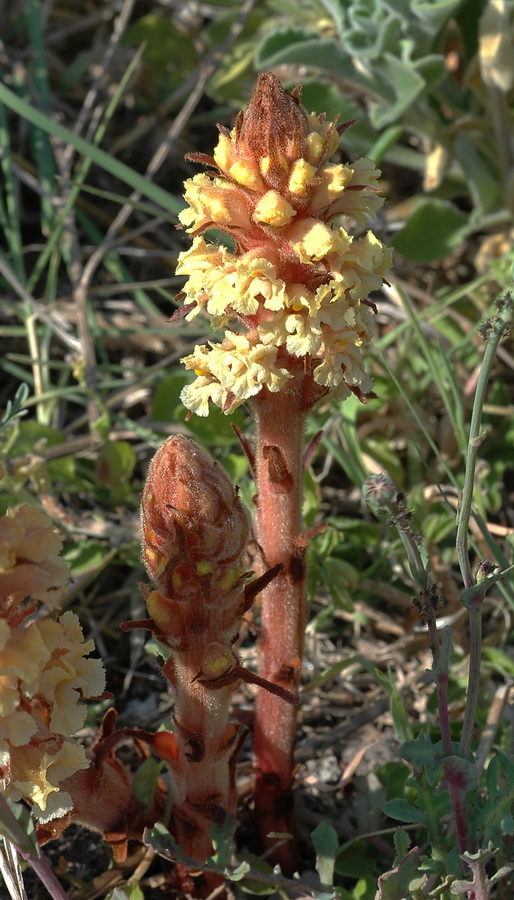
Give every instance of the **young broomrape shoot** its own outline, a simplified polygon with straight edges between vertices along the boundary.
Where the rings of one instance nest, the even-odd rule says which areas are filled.
[[[160,732],[154,736],[150,744],[169,764],[173,779],[173,831],[184,851],[202,862],[213,851],[209,830],[214,822],[223,822],[227,814],[234,812],[236,799],[234,777],[235,759],[245,733],[238,724],[228,721],[230,695],[241,680],[263,683],[243,668],[233,647],[242,619],[258,591],[276,573],[272,571],[252,583],[244,560],[250,530],[249,516],[225,470],[192,440],[179,435],[166,440],[151,462],[141,502],[142,559],[156,587],[145,595],[150,619],[126,623],[125,627],[148,627],[172,652],[163,669],[174,690],[174,733]],[[267,690],[277,690],[284,699],[295,699],[270,683]]]
[[[59,787],[68,776],[89,766],[84,749],[72,736],[83,726],[87,707],[80,701],[102,694],[105,686],[105,677],[101,661],[88,657],[94,648],[93,640],[85,642],[77,616],[69,610],[58,618],[31,618],[39,600],[53,609],[65,591],[69,578],[68,565],[58,556],[62,543],[49,518],[35,507],[25,504],[8,510],[0,519],[0,648],[2,663],[0,678],[0,771],[6,796],[15,800],[23,798],[29,802],[37,819],[44,822],[72,809],[72,797]]]
[[[344,398],[355,393],[364,403],[373,386],[365,370],[361,348],[371,340],[373,303],[366,297],[380,286],[391,264],[391,253],[370,230],[355,238],[346,230],[351,219],[363,227],[383,203],[377,192],[379,172],[369,158],[347,164],[329,162],[338,149],[340,135],[351,123],[338,125],[303,109],[300,102],[301,87],[288,94],[273,73],[261,74],[251,104],[238,117],[232,132],[222,128],[213,156],[195,154],[187,157],[210,168],[185,182],[187,207],[179,216],[183,226],[193,235],[193,247],[180,255],[177,272],[188,277],[181,295],[185,305],[176,314],[190,320],[201,313],[209,315],[213,329],[224,329],[223,340],[197,346],[182,362],[198,376],[180,394],[188,410],[205,417],[212,402],[227,414],[247,402],[256,423],[252,460],[257,488],[256,529],[266,568],[281,564],[283,569],[263,593],[261,675],[289,690],[298,686],[303,646],[305,579],[301,514],[304,422],[309,410],[321,397]],[[270,831],[293,831],[291,789],[296,712],[279,697],[260,691],[255,723],[256,811],[263,838]],[[202,235],[210,227],[226,232],[233,241],[233,251],[209,243]],[[294,868],[293,851],[284,850],[280,859],[284,868]]]

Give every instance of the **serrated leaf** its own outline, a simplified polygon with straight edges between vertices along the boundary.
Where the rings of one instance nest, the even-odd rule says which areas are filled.
[[[408,833],[402,828],[398,827],[395,832],[393,837],[395,849],[397,854],[398,862],[406,856],[409,850],[411,843],[411,839]]]
[[[312,833],[311,837],[316,854],[316,869],[320,877],[320,881],[324,885],[332,886],[333,882],[335,859],[339,847],[339,843],[337,833],[331,825],[325,822],[321,822]]]
[[[404,742],[399,749],[399,755],[410,762],[418,772],[423,769],[429,782],[432,784],[438,779],[440,770],[444,756],[444,749],[441,741],[434,744],[422,729],[419,734],[415,739]]]
[[[395,868],[379,877],[378,882],[377,900],[399,900],[399,898],[406,898],[411,896],[410,884],[413,879],[418,875],[421,861],[420,856],[420,852],[418,848],[413,848],[402,860]],[[425,874],[424,879],[424,884],[428,880]]]

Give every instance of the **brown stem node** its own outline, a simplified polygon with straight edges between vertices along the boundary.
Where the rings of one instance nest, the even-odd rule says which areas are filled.
[[[268,462],[268,478],[271,491],[275,493],[288,493],[292,490],[293,484],[293,477],[287,466],[282,450],[276,445],[267,445],[263,447],[263,458]]]

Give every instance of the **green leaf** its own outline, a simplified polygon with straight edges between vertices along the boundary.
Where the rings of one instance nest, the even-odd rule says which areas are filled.
[[[245,879],[241,886],[245,894],[261,896],[267,896],[272,894],[276,894],[276,885],[270,880],[274,870],[267,862],[250,853],[245,853],[245,859],[240,865],[249,866],[250,873],[264,873],[267,878],[262,879],[249,877]],[[233,872],[237,873],[240,866]]]
[[[106,896],[106,900],[144,900],[144,894],[138,884],[118,886]]]
[[[418,823],[427,827],[429,826],[429,817],[426,812],[412,805],[406,800],[402,798],[396,798],[385,802],[382,807],[385,814],[392,818],[408,823]]]
[[[221,63],[217,68],[208,85],[208,94],[218,103],[229,102],[233,105],[245,105],[247,98],[246,84],[250,76],[244,77],[246,70],[251,70],[255,45],[253,41],[236,42],[230,52],[224,55]]]
[[[24,830],[14,813],[10,803],[0,793],[0,835],[9,841],[29,858],[38,859],[38,852],[34,844],[29,836]],[[18,809],[23,813],[23,808],[18,805]]]
[[[430,199],[420,203],[404,227],[395,237],[392,242],[394,249],[409,259],[419,263],[429,263],[442,259],[459,246],[464,239],[466,232],[468,220],[466,215],[457,210],[452,204],[438,199]]]
[[[349,841],[340,848],[335,861],[335,869],[339,875],[346,877],[359,879],[367,875],[371,874],[375,867],[375,861],[369,845],[366,841]]]
[[[397,57],[390,53],[386,53],[380,63],[376,65],[375,78],[380,85],[390,88],[385,95],[389,103],[388,108],[378,104],[372,106],[370,110],[370,120],[377,129],[381,129],[386,126],[395,123],[420,95],[425,87],[425,82],[421,75],[411,66],[405,63]],[[383,95],[383,90],[379,92]]]
[[[325,112],[328,119],[333,119],[338,115],[340,123],[362,117],[362,111],[354,100],[344,95],[333,83],[319,79],[311,79],[302,82],[301,103],[309,111],[313,111],[319,114]]]
[[[395,686],[390,699],[391,713],[393,721],[395,736],[399,742],[403,742],[412,738],[412,729],[410,723],[409,716],[405,704],[397,687]]]
[[[154,392],[151,416],[152,423],[170,423],[175,421],[176,411],[180,404],[180,393],[185,385],[190,381],[190,376],[184,371],[179,369],[163,377],[158,383]]]
[[[94,574],[98,574],[113,557],[117,553],[116,549],[108,550],[105,545],[93,539],[85,539],[78,544],[74,544],[65,549],[63,555],[70,567],[72,575],[76,577]]]
[[[32,420],[28,421],[20,422],[18,432],[11,448],[11,456],[23,455],[28,454],[42,452],[48,447],[55,446],[59,444],[65,443],[65,437],[63,433],[56,429]]]
[[[429,27],[432,34],[436,34],[440,30],[450,17],[454,15],[463,4],[463,0],[410,0],[410,7],[419,20]]]
[[[501,179],[499,171],[494,165],[490,157],[481,152],[480,148],[475,145],[468,134],[460,129],[455,144],[455,153],[465,173],[467,182],[473,198],[474,212],[474,217],[480,221],[480,217],[501,204],[502,194]]]
[[[413,848],[394,869],[380,876],[378,880],[378,885],[377,900],[399,900],[399,898],[406,898],[412,896],[410,885],[411,881],[416,878],[419,874],[421,860],[420,856],[420,852],[418,848]],[[423,884],[427,882],[427,877],[425,874]]]
[[[184,425],[184,432],[190,431],[204,446],[209,448],[235,445],[238,441],[231,425],[236,424],[240,429],[244,430],[246,418],[244,411],[240,408],[228,416],[215,406],[211,406],[209,414],[206,418],[193,415],[186,421],[188,413],[180,401],[180,393],[185,385],[191,381],[191,374],[178,370],[162,378],[155,391],[151,417],[153,422],[162,423],[180,423]]]
[[[471,761],[455,755],[445,757],[442,764],[442,770],[447,782],[452,781],[458,784],[459,788],[465,791],[471,791],[477,786],[478,780],[478,776],[475,763]]]
[[[232,869],[226,869],[226,874],[230,881],[236,882],[241,880],[251,871],[251,867],[247,861],[243,860],[238,866]]]
[[[232,427],[233,423],[244,431],[246,418],[245,414],[240,408],[230,415],[225,415],[218,407],[212,406],[207,417],[201,417],[194,415],[186,422],[187,412],[184,407],[180,406],[177,412],[176,420],[184,425],[184,430],[188,429],[197,439],[206,448],[229,446],[239,443]]]
[[[97,485],[102,489],[102,498],[109,508],[129,501],[133,492],[130,483],[137,460],[136,454],[131,444],[125,441],[119,441],[106,444],[99,453],[95,468],[95,477]]]
[[[395,832],[393,840],[398,859],[398,861],[408,854],[411,843],[411,839],[408,833],[402,828],[398,827]]]
[[[312,833],[311,837],[316,853],[316,869],[320,877],[320,880],[323,885],[332,886],[334,872],[335,860],[339,847],[339,843],[337,833],[333,827],[326,822],[321,822]]]
[[[403,762],[392,761],[382,766],[375,772],[382,785],[385,787],[388,799],[390,799],[403,795],[405,788],[405,784],[410,775],[410,768]]]
[[[368,86],[370,79],[365,75],[357,79],[351,59],[334,40],[330,39],[315,37],[310,33],[301,29],[288,29],[275,32],[265,37],[257,47],[255,57],[255,65],[260,70],[266,70],[287,63],[300,63],[308,67],[312,66],[327,71],[336,72],[341,79],[346,78],[354,81],[363,82]]]
[[[163,766],[162,762],[150,757],[140,765],[133,779],[132,785],[133,793],[136,798],[142,805],[145,810],[150,809],[154,798],[160,773]]]
[[[118,441],[106,445],[100,452],[98,459],[96,476],[99,483],[110,487],[118,484],[126,480],[131,477],[137,460],[136,454],[131,444],[125,441]]]
[[[236,826],[236,822],[234,816],[228,815],[223,823],[213,823],[209,830],[209,833],[212,839],[214,851],[209,861],[221,867],[229,866],[233,859],[234,853],[234,834]]]

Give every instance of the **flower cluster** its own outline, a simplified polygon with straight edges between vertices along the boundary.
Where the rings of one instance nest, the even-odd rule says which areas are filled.
[[[69,580],[69,571],[66,562],[58,556],[63,544],[47,515],[26,503],[10,510],[0,518],[0,616],[18,619],[27,615],[28,608],[22,604],[28,597],[32,608],[35,601],[43,602],[50,608],[54,608],[59,601]]]
[[[227,413],[265,389],[278,392],[298,368],[297,360],[322,391],[345,396],[352,390],[361,396],[371,392],[371,382],[364,370],[360,347],[371,339],[372,305],[366,299],[370,292],[379,288],[391,263],[391,254],[370,230],[355,238],[340,224],[342,215],[362,225],[375,215],[383,200],[378,195],[378,171],[370,159],[360,159],[348,165],[328,163],[339,146],[339,133],[346,127],[305,112],[299,101],[299,88],[289,95],[270,73],[261,76],[253,99],[230,133],[222,129],[213,158],[200,154],[189,157],[210,166],[214,174],[200,173],[186,182],[184,195],[188,205],[180,214],[181,223],[194,235],[192,248],[180,255],[177,273],[188,276],[182,295],[185,307],[179,313],[191,319],[204,309],[212,320],[213,328],[226,328],[223,342],[196,346],[193,353],[183,359],[186,368],[194,370],[198,378],[181,392],[184,405],[199,415],[207,415],[210,400]],[[235,246],[234,251],[208,243],[201,234],[211,226],[230,234]],[[237,323],[238,331],[230,330],[230,322]]]
[[[79,701],[102,694],[106,683],[101,661],[87,657],[95,647],[93,641],[85,642],[77,616],[68,610],[59,619],[33,617],[37,600],[54,606],[65,590],[69,577],[68,566],[59,556],[62,543],[49,518],[39,510],[25,504],[10,510],[0,518],[0,650],[2,661],[0,680],[0,767],[7,795],[15,799],[23,797],[30,801],[37,816],[44,819],[60,814],[71,806],[71,797],[59,790],[60,783],[75,772],[88,766],[84,748],[70,739],[84,723],[87,708]]]

